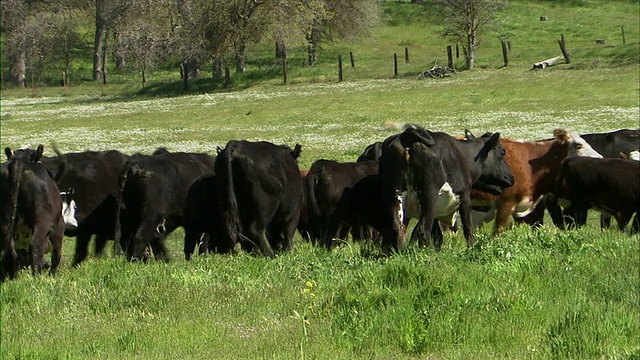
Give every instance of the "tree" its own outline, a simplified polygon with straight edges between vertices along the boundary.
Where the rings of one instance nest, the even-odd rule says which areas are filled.
[[[95,0],[95,29],[93,59],[93,80],[97,81],[101,80],[106,82],[106,73],[107,63],[106,65],[107,42],[109,31],[113,31],[117,24],[127,12],[129,8],[136,1],[128,0]]]
[[[317,51],[319,44],[324,41],[329,41],[337,39],[352,40],[363,37],[370,36],[374,29],[379,24],[380,18],[381,6],[380,1],[376,0],[344,1],[342,0],[323,0],[321,8],[317,6],[311,1],[307,1],[315,11],[315,16],[307,34],[307,40],[309,44],[308,52],[310,65],[315,64]]]
[[[470,70],[473,69],[475,62],[475,54],[480,42],[478,34],[480,28],[490,23],[494,14],[501,4],[500,0],[441,0],[440,3],[442,7],[443,17],[445,21],[445,30],[444,35],[454,42],[461,45],[466,62],[466,69]]]
[[[114,56],[122,65],[126,62],[130,68],[141,73],[142,84],[144,88],[147,78],[147,71],[156,67],[166,60],[170,53],[169,46],[172,30],[171,15],[175,9],[173,0],[147,0],[134,2],[129,6],[126,12],[113,27],[113,32],[115,33]]]
[[[70,48],[78,38],[74,25],[69,22],[71,11],[81,5],[80,1],[69,0],[65,1],[45,0],[40,1],[34,0],[29,1],[19,0],[5,0],[0,3],[2,7],[3,57],[7,56],[12,82],[19,87],[24,87],[27,70],[31,71],[32,79],[36,78],[48,66],[54,66],[59,63],[59,55],[67,59],[67,67],[70,60]]]

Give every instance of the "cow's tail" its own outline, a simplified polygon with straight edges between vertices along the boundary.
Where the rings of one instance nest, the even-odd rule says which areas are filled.
[[[127,179],[132,167],[130,163],[126,163],[120,175],[118,192],[116,200],[115,213],[114,236],[114,242],[115,240],[114,248],[117,253],[122,253],[124,249],[123,248],[121,242],[121,221],[120,217],[121,211],[124,207],[124,203],[123,199],[124,189],[126,185]]]
[[[17,220],[17,215],[19,191],[21,186],[23,169],[21,162],[13,160],[9,166],[10,191],[9,206],[10,210],[9,219],[6,236],[4,240],[4,248],[5,254],[9,254],[12,264],[9,264],[11,273],[9,274],[12,278],[16,269],[17,254],[15,253],[14,236],[15,224]]]
[[[317,192],[319,187],[319,183],[321,179],[320,174],[323,170],[323,168],[318,169],[318,165],[312,167],[305,178],[305,186],[308,216],[310,224],[312,241],[317,242],[321,240],[322,233],[321,214],[321,210],[318,201]]]
[[[237,199],[235,192],[235,187],[233,177],[233,170],[232,168],[235,150],[234,144],[229,144],[218,156],[216,160],[216,165],[215,172],[221,182],[221,195],[219,199],[221,207],[221,213],[223,221],[224,232],[228,235],[228,241],[229,251],[233,251],[234,247],[240,240],[242,231]]]
[[[64,175],[66,171],[67,164],[66,159],[63,154],[59,151],[55,145],[53,145],[53,150],[57,156],[58,158],[58,164],[56,173],[52,176],[55,182],[58,183]]]

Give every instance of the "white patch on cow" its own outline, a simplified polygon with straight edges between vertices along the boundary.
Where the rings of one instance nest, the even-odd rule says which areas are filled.
[[[511,209],[515,217],[521,218],[525,217],[531,213],[535,209],[539,202],[543,200],[544,196],[540,196],[534,201],[528,197],[523,199]]]
[[[570,142],[567,156],[592,157],[590,158],[603,158],[603,156],[596,151],[581,137],[576,133],[571,130],[568,134]]]
[[[64,220],[66,226],[70,226],[77,227],[78,223],[75,217],[75,212],[77,207],[75,201],[71,200],[70,204],[65,201],[62,202],[62,213]],[[60,193],[63,194],[65,193]]]
[[[636,150],[632,151],[631,151],[628,156],[630,160],[640,161],[640,151]]]
[[[396,196],[398,203],[398,208],[397,217],[400,221],[400,223],[403,223],[404,221],[404,201],[403,201],[406,192],[402,192],[404,193],[400,193]]]
[[[454,226],[455,220],[455,215],[458,209],[460,201],[460,196],[455,194],[451,185],[446,181],[439,190],[438,199],[436,206],[435,217],[437,219],[444,225],[450,227]]]

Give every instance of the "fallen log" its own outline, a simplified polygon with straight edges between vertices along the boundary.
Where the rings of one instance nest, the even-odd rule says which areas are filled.
[[[559,56],[545,60],[540,62],[534,63],[533,68],[534,69],[543,69],[545,68],[553,65],[564,58],[561,54]]]

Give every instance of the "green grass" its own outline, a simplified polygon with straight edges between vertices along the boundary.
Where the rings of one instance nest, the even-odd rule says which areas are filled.
[[[71,268],[75,240],[65,239],[62,266],[57,277],[20,272],[19,279],[2,284],[1,359],[132,359],[136,358],[267,359],[472,359],[587,359],[640,357],[640,236],[611,230],[600,231],[594,214],[585,229],[564,232],[547,225],[538,230],[517,226],[494,238],[489,224],[476,234],[477,247],[469,251],[461,234],[446,234],[442,252],[410,246],[405,252],[386,258],[375,245],[350,243],[329,253],[296,239],[293,251],[271,260],[250,255],[196,257],[190,262],[183,261],[181,228],[166,239],[173,260],[168,263],[130,264],[120,257],[90,258],[78,269]],[[395,20],[380,29],[374,38],[355,44],[336,43],[325,46],[317,68],[291,66],[290,85],[282,85],[275,64],[270,65],[271,47],[265,44],[247,74],[235,77],[229,90],[204,78],[193,82],[186,93],[170,70],[157,71],[144,91],[130,74],[113,72],[107,87],[85,81],[73,83],[65,95],[61,88],[5,89],[2,94],[0,132],[1,147],[44,144],[49,155],[54,142],[63,152],[110,149],[147,153],[161,145],[173,150],[214,152],[231,139],[263,140],[304,146],[299,167],[307,168],[320,157],[353,162],[365,146],[397,132],[400,125],[410,121],[447,133],[501,131],[504,137],[533,140],[551,137],[554,128],[563,127],[585,133],[639,127],[640,85],[637,1],[511,2],[501,13],[510,19],[492,32],[478,59],[478,68],[440,80],[417,80],[418,73],[430,67],[436,58],[443,65],[446,46],[427,14],[415,14],[412,5],[387,1],[387,11]],[[572,64],[562,64],[540,71],[529,71],[532,63],[558,54],[557,40],[563,32],[573,55]],[[356,68],[345,67],[345,81],[338,84],[335,66],[337,55],[354,51]],[[512,41],[511,64],[503,69],[498,37],[502,32]],[[396,51],[403,62],[404,46],[410,47],[412,63],[400,65],[400,77],[393,80],[392,55]],[[627,46],[615,41],[623,24],[627,35]],[[595,46],[595,37],[607,39],[607,46]],[[550,17],[547,23],[537,21],[541,14]]]

